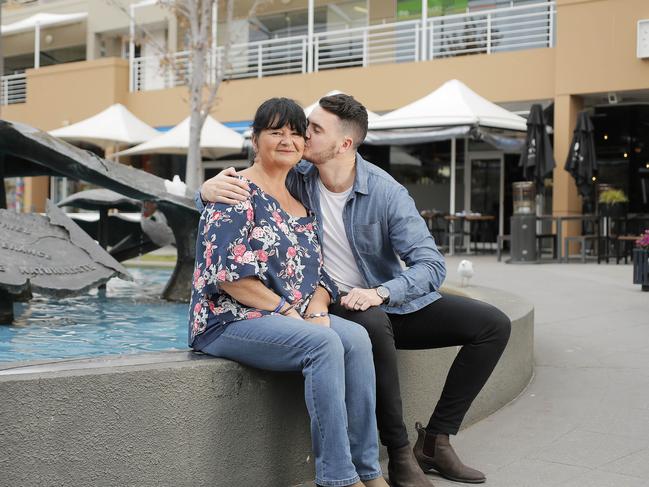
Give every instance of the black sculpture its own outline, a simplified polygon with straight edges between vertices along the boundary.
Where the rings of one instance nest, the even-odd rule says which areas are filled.
[[[13,302],[31,299],[33,291],[52,296],[61,297],[85,292],[90,289],[102,285],[114,276],[132,280],[126,269],[101,248],[80,228],[59,209],[48,200],[46,216],[19,213],[0,208],[0,323],[11,323],[13,316]]]
[[[181,196],[169,193],[166,188],[164,179],[137,169],[101,158],[92,153],[77,148],[44,132],[26,125],[0,120],[0,172],[0,176],[7,177],[46,176],[62,176],[85,181],[100,187],[107,188],[133,199],[144,201],[153,201],[164,215],[174,234],[177,250],[177,263],[172,275],[163,292],[163,299],[175,301],[189,301],[195,254],[195,244],[198,221],[200,216],[193,203],[193,194],[188,190]]]

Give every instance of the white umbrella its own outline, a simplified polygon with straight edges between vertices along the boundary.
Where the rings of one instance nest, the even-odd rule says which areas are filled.
[[[160,133],[135,116],[121,104],[115,104],[88,119],[48,132],[52,135],[68,141],[79,141],[92,143],[105,149],[116,144],[125,145],[133,145],[148,141],[160,135]]]
[[[370,131],[367,141],[371,143],[420,143],[426,140],[451,140],[450,193],[449,209],[451,214],[455,213],[456,167],[456,137],[465,138],[465,160],[467,160],[467,138],[472,130],[482,128],[522,132],[527,130],[526,119],[515,114],[485,99],[458,80],[450,80],[434,91],[422,98],[382,116],[378,120],[370,121],[369,126]],[[503,234],[504,216],[504,169],[501,164],[499,203],[499,234]],[[454,239],[450,238],[450,255],[454,254]],[[465,206],[470,189],[465,189]],[[470,179],[464,183],[470,188]],[[465,170],[465,179],[469,172]]]
[[[239,153],[243,150],[244,139],[239,133],[229,128],[208,115],[201,132],[201,152],[203,156],[217,158],[227,155]],[[188,117],[179,124],[170,130],[149,141],[116,154],[118,156],[126,156],[144,154],[174,154],[183,155],[187,154],[189,143],[190,118]]]
[[[449,80],[436,90],[422,98],[382,116],[378,119],[370,122],[370,130],[442,127],[469,125],[519,131],[523,132],[527,130],[526,119],[515,114],[485,99],[458,80]]]

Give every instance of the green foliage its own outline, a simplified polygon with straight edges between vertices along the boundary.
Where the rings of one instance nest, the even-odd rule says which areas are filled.
[[[613,189],[609,189],[602,192],[599,197],[599,204],[617,204],[624,203],[628,202],[628,198],[622,190]]]

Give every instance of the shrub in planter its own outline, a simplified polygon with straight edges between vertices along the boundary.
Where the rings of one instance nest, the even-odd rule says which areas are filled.
[[[628,199],[622,190],[613,189],[609,189],[602,192],[598,198],[600,215],[615,218],[622,218],[627,214],[628,208]]]

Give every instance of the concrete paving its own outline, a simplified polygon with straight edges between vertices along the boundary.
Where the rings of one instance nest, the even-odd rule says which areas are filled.
[[[488,478],[486,485],[496,487],[637,487],[649,485],[649,294],[632,284],[632,265],[562,264],[518,265],[499,263],[491,255],[447,258],[449,280],[459,280],[456,270],[460,260],[465,257],[473,261],[475,270],[471,284],[500,288],[524,297],[535,304],[535,377],[519,398],[488,418],[460,432],[452,441],[465,462],[484,471]],[[460,486],[431,474],[431,481],[438,487]]]

